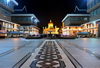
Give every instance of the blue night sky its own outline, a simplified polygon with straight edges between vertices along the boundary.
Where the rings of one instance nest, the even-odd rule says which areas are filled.
[[[64,17],[69,13],[73,13],[74,11],[75,6],[78,5],[76,6],[80,7],[84,8],[82,7],[86,5],[86,0],[16,0],[19,4],[20,5],[25,5],[27,9],[28,12],[31,13],[35,14],[35,16],[39,19],[40,23],[39,21],[38,26],[39,27],[47,26],[47,25],[51,18],[52,22],[53,20],[54,25],[58,26],[59,28],[61,26],[61,22]]]

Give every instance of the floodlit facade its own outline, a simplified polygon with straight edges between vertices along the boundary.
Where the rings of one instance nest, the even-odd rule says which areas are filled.
[[[33,14],[28,13],[26,7],[24,6],[19,6],[19,8],[17,7],[15,7],[15,11],[11,16],[13,17],[11,18],[13,22],[17,22],[15,23],[22,25],[19,27],[19,31],[22,32],[26,33],[30,35],[38,35],[39,33],[39,27],[38,29],[37,24],[39,21],[35,15]],[[21,7],[22,7],[22,8],[21,9]]]
[[[67,26],[63,28],[62,29],[62,35],[67,36],[65,35],[71,36],[75,36],[77,34],[75,33],[82,32],[83,31],[81,26]]]
[[[19,4],[14,0],[0,0],[0,30],[11,31],[17,31],[19,26],[20,26],[20,25],[13,22],[11,22],[11,13],[15,12],[14,11],[14,6],[17,6]]]
[[[64,35],[68,35],[72,36],[76,35],[76,33],[84,31],[82,30],[82,26],[79,25],[89,22],[89,16],[90,16],[86,11],[86,9],[79,9],[76,5],[74,13],[68,14],[66,15],[62,21],[63,23],[64,21],[64,27],[62,29],[62,34]]]
[[[59,34],[58,30],[60,29],[55,26],[54,28],[54,25],[51,19],[50,22],[48,24],[48,28],[43,28],[43,34],[51,34],[49,33],[54,34]]]
[[[89,32],[95,35],[96,36],[98,36],[98,23],[94,22],[93,23],[91,22],[87,23],[81,25],[82,27],[83,32]]]
[[[20,27],[19,31],[22,32],[27,33],[25,34],[35,35],[39,35],[39,28],[35,26],[20,26]]]
[[[0,20],[2,21],[2,25],[1,30],[4,30],[8,32],[13,31],[18,31],[20,26],[21,25],[8,21],[4,20]]]

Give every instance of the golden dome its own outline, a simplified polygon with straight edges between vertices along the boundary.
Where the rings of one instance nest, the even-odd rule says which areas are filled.
[[[53,24],[51,19],[50,22],[47,24]]]

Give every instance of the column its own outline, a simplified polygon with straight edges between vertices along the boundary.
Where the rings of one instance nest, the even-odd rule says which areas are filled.
[[[97,34],[95,27],[94,29],[94,34]]]
[[[98,31],[97,34],[98,32],[98,37],[100,37],[100,22],[98,22]]]
[[[0,29],[1,31],[3,26],[2,23],[4,23],[0,21]]]

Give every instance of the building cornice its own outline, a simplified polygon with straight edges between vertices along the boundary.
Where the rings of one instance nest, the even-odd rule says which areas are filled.
[[[15,24],[20,25],[16,23],[15,23],[2,19],[0,19],[0,21],[7,22],[8,23]]]
[[[39,21],[35,15],[33,14],[11,14],[11,16],[31,16],[31,17],[36,19],[37,22],[39,22]]]
[[[83,24],[81,26],[86,24],[93,23],[100,21],[100,19],[96,19],[98,20],[91,21]]]
[[[64,26],[67,27],[82,27],[80,26]]]
[[[31,16],[35,17],[35,15],[33,14],[11,14],[11,16]]]
[[[67,14],[62,21],[63,23],[64,21],[64,20],[68,18],[70,16],[90,16],[90,14]]]
[[[10,0],[14,3],[16,4],[14,5],[18,5],[18,4],[15,0]]]

